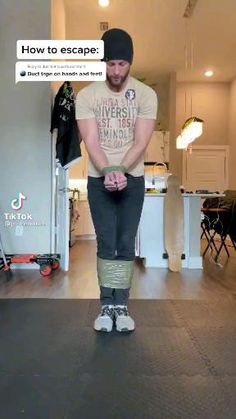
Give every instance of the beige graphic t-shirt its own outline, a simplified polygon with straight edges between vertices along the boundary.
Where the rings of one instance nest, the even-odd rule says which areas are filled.
[[[106,82],[94,82],[84,88],[77,94],[76,101],[76,119],[81,119],[96,118],[98,127],[100,144],[108,159],[110,165],[120,165],[123,158],[134,142],[134,129],[136,118],[156,119],[157,109],[157,96],[154,90],[148,86],[132,77],[130,77],[126,86],[121,92],[114,92],[108,88]],[[142,156],[138,162],[127,171],[134,176],[142,176],[144,173],[144,156]],[[89,159],[88,175],[94,177],[99,177],[103,175],[101,174]]]

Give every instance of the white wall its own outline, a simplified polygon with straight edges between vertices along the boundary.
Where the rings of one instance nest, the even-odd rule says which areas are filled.
[[[236,189],[236,77],[231,84],[230,89],[229,111],[229,144],[230,148],[229,167],[229,189]]]
[[[192,83],[178,82],[176,85],[176,112],[175,139],[179,134],[183,124],[186,119],[191,116],[191,102],[192,104],[192,115],[196,116],[204,120],[204,131],[202,136],[196,140],[195,145],[229,145],[229,110],[230,88],[230,83],[218,82]],[[182,151],[176,150],[175,145],[172,144],[171,165],[175,169],[175,173],[182,177]]]
[[[15,84],[16,39],[50,39],[50,0],[0,0],[0,34],[1,52],[0,71],[1,77],[0,81],[1,99],[0,125],[1,129],[0,150],[0,230],[2,234],[6,253],[21,253],[34,252],[43,253],[50,252],[51,172],[51,148],[50,121],[50,93],[49,82],[28,82]],[[46,224],[40,227],[31,226],[23,228],[23,236],[15,236],[15,228],[5,226],[4,213],[18,213],[11,208],[11,202],[21,192],[28,197],[19,213],[30,213],[35,222]]]
[[[66,39],[66,21],[65,8],[64,1],[62,0],[51,0],[51,6],[52,10],[51,17],[51,29],[52,39]]]
[[[170,172],[176,175],[178,175],[181,179],[182,175],[182,152],[176,149],[175,141],[176,137],[176,88],[177,84],[176,79],[176,73],[173,72],[170,76],[169,100],[169,116],[170,138],[169,144],[170,156]]]
[[[169,80],[163,81],[165,80],[158,82],[153,87],[153,88],[156,92],[158,97],[158,110],[157,121],[156,130],[160,130],[169,131],[169,89],[170,87]]]
[[[66,39],[66,17],[64,1],[62,0],[51,0],[51,38],[55,40],[61,40]],[[56,82],[51,82],[51,86],[53,93],[54,96],[57,92],[63,82],[61,81],[54,81]]]
[[[176,102],[176,127],[177,133],[179,133],[184,122],[187,118],[191,116],[191,91],[192,93],[192,115],[199,117],[204,120],[204,129],[203,134],[196,142],[196,144],[215,145],[223,145],[228,144],[228,123],[229,101],[230,84],[221,82],[221,83],[208,82],[204,83],[183,83],[177,83]],[[186,111],[185,108],[185,93],[186,95]]]

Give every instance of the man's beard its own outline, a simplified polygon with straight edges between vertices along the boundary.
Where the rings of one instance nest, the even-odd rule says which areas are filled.
[[[117,88],[121,87],[127,78],[129,74],[129,68],[124,76],[108,76],[108,73],[107,76],[107,80],[109,84],[113,87]]]

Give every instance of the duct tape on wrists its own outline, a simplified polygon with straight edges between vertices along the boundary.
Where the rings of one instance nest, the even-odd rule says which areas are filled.
[[[97,270],[99,285],[104,287],[122,289],[130,288],[132,280],[134,269],[134,261],[112,260],[102,259],[98,257],[97,260]]]
[[[125,166],[121,165],[117,166],[110,166],[104,167],[102,170],[102,172],[105,176],[108,172],[109,173],[116,171],[120,172],[125,173],[127,172],[127,168]]]

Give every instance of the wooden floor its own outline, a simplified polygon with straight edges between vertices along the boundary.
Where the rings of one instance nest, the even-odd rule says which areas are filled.
[[[130,297],[133,299],[207,299],[216,300],[228,299],[233,300],[236,296],[236,253],[234,249],[230,249],[231,258],[227,258],[223,251],[217,266],[210,253],[204,258],[204,270],[191,270],[185,269],[180,273],[172,273],[166,269],[154,268],[145,268],[141,260],[136,260],[134,279]],[[82,241],[77,241],[74,246],[70,249],[70,269],[68,273],[57,271],[50,277],[42,277],[38,270],[14,270],[9,279],[2,270],[0,273],[0,298],[69,298],[95,299],[99,298],[99,289],[97,284],[96,267],[96,242],[92,240],[86,240]]]

